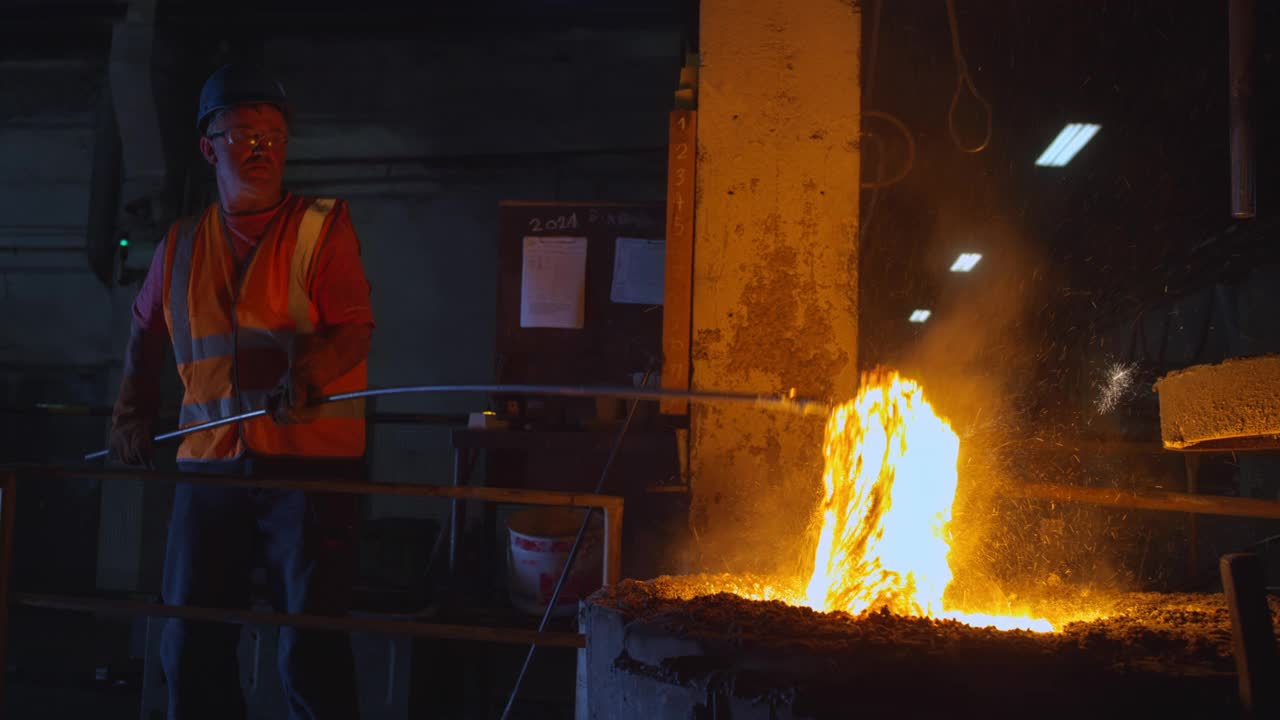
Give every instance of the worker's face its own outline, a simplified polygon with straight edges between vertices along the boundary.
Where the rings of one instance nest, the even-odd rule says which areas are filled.
[[[200,141],[200,149],[205,158],[213,167],[224,203],[231,204],[233,200],[270,200],[280,196],[285,162],[288,125],[283,115],[276,107],[269,105],[248,105],[229,108],[213,119]]]

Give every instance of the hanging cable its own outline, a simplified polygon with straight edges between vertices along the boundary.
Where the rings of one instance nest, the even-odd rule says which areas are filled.
[[[538,627],[538,632],[545,631],[553,611],[558,603],[559,597],[571,572],[573,563],[587,534],[595,508],[588,508],[574,541],[569,550]],[[615,436],[613,444],[594,490],[597,495],[604,493],[611,469],[619,453],[640,401],[636,398],[630,404],[625,420]],[[504,710],[500,720],[507,720],[510,716],[524,680],[538,646],[535,642],[529,646],[523,665],[518,674]],[[647,387],[654,368],[651,364],[643,376],[641,388]]]
[[[872,226],[880,194],[878,186],[873,186],[866,204],[860,227],[860,233],[864,239],[868,237]],[[883,155],[884,149],[884,142],[876,135],[867,135],[866,139],[871,141],[877,145],[876,178],[883,178],[885,171],[885,164]]]
[[[888,179],[883,179],[883,172],[878,172],[876,180],[861,183],[862,189],[877,189],[887,187],[902,181],[911,171],[914,165],[916,154],[916,145],[909,129],[904,122],[889,113],[878,111],[867,111],[862,114],[864,118],[879,118],[895,126],[901,133],[906,143],[907,155],[902,167],[894,176]],[[877,142],[880,142],[881,156],[883,153],[884,143],[877,138]],[[884,163],[880,162],[877,167],[882,171]]]
[[[907,157],[902,169],[890,179],[884,178],[884,151],[887,143],[872,133],[862,132],[863,137],[877,143],[877,173],[874,180],[860,182],[861,189],[877,190],[900,182],[910,173],[915,161],[916,146],[909,129],[902,120],[891,114],[881,111],[869,110],[862,113],[864,126],[866,118],[880,118],[894,125],[901,133],[907,144]],[[876,0],[873,7],[868,59],[864,69],[863,90],[863,101],[870,106],[874,92],[878,54],[878,42],[882,5],[882,0]],[[873,193],[868,207],[874,209],[877,194]]]
[[[992,106],[983,98],[976,88],[968,70],[967,63],[961,47],[954,0],[945,0],[951,38],[952,49],[957,72],[955,89],[953,93],[947,116],[949,133],[956,147],[964,153],[977,153],[986,149],[990,142],[993,130]],[[962,90],[966,86],[970,93],[983,107],[986,119],[986,127],[984,139],[977,146],[966,146],[961,139],[955,125],[955,113],[958,106]]]

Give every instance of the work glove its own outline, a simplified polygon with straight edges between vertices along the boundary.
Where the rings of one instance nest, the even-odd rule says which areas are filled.
[[[154,469],[154,451],[151,428],[148,422],[114,422],[110,436],[108,462],[115,464],[122,464],[127,466]]]
[[[122,381],[112,415],[112,427],[108,444],[108,463],[136,467],[154,468],[154,450],[152,438],[152,429],[159,402],[159,387],[153,376],[126,375]]]
[[[286,373],[276,387],[269,393],[265,408],[268,414],[277,425],[297,424],[310,422],[315,416],[315,409],[308,406],[316,391],[304,379],[300,378],[298,373],[291,371]]]
[[[335,326],[321,334],[298,335],[289,353],[289,370],[269,395],[266,409],[277,424],[307,423],[320,416],[320,408],[310,404],[323,398],[322,387],[349,371],[368,356],[372,327],[368,325]]]

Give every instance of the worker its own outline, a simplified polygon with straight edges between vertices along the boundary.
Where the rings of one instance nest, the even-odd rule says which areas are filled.
[[[358,242],[345,202],[307,198],[284,191],[282,181],[293,116],[283,87],[259,67],[233,64],[215,70],[202,88],[198,110],[199,150],[216,177],[218,200],[196,217],[176,221],[160,243],[136,300],[110,442],[110,455],[125,464],[153,466],[152,436],[166,339],[170,342],[185,392],[178,421],[183,427],[266,408],[268,415],[187,435],[176,453],[180,471],[288,479],[303,487],[307,479],[354,479],[364,477],[364,407],[357,401],[314,405],[313,399],[367,386],[366,362],[374,323]],[[248,608],[255,558],[265,564],[272,607],[278,612],[340,615],[349,612],[355,564],[356,497],[295,489],[253,489],[179,483],[175,491],[163,576],[163,600],[170,606]],[[163,633],[161,659],[168,684],[169,718],[243,718],[247,713],[237,671],[238,625],[169,619]],[[351,645],[346,633],[281,627],[277,662],[292,719],[354,718],[358,715]]]

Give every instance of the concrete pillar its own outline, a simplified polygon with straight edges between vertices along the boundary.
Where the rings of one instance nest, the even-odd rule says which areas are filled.
[[[857,294],[861,15],[857,3],[834,0],[701,0],[696,219],[693,281],[692,385],[698,389],[782,393],[794,388],[798,395],[851,398],[857,383]],[[804,419],[743,409],[696,406],[692,409],[690,451],[693,544],[690,560],[702,570],[802,571],[806,566],[804,536],[821,489],[822,419]]]

